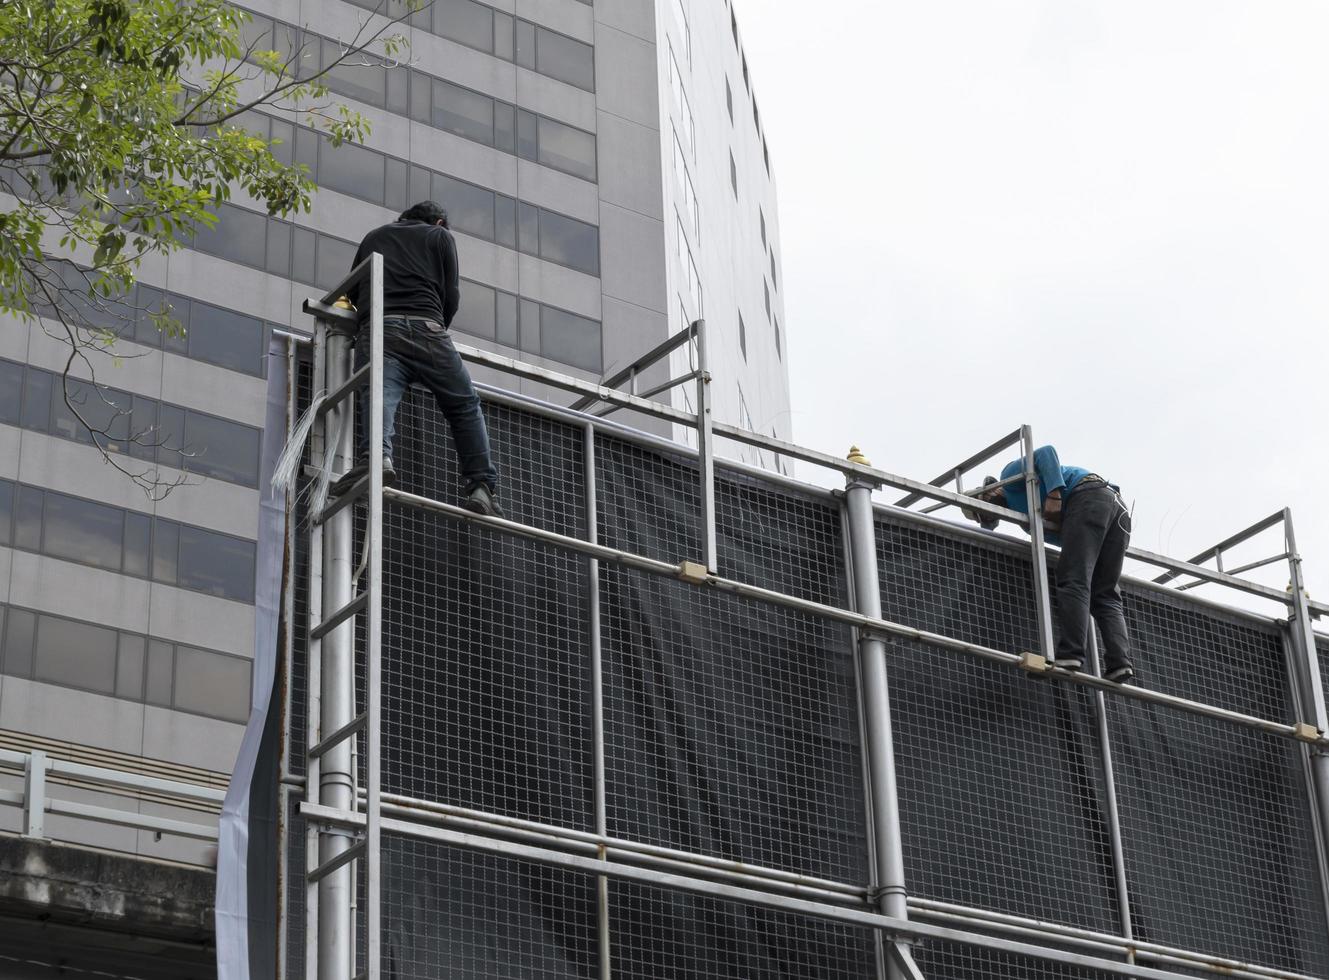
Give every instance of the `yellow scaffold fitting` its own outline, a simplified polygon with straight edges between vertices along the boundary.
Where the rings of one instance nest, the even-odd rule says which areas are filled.
[[[851,445],[849,452],[847,456],[847,460],[852,463],[865,466],[872,466],[871,462],[857,445]]]
[[[334,307],[354,312],[355,308],[347,296],[343,295],[334,303]]]
[[[704,584],[710,575],[705,564],[685,560],[680,563],[677,570],[677,577],[682,581],[694,584]]]
[[[1044,656],[1040,654],[1026,652],[1021,654],[1020,660],[1018,666],[1022,669],[1034,674],[1045,673],[1051,670],[1052,666]]]
[[[1295,738],[1304,742],[1313,743],[1318,743],[1321,733],[1314,725],[1304,722],[1298,722],[1293,726]]]

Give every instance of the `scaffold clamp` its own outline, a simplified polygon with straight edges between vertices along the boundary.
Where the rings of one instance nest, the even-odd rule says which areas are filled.
[[[1320,741],[1321,734],[1318,728],[1311,724],[1306,722],[1297,722],[1293,727],[1293,734],[1296,739],[1305,742],[1315,744]]]
[[[710,575],[707,568],[703,563],[685,560],[678,565],[677,576],[680,580],[694,584],[704,584]]]
[[[1018,664],[1020,668],[1033,674],[1048,673],[1053,667],[1043,655],[1029,652],[1021,654]]]

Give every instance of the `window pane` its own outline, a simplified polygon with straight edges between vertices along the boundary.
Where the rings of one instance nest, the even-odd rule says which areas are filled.
[[[130,512],[126,514],[123,572],[128,574],[146,578],[149,573],[151,520],[147,515]]]
[[[468,0],[434,0],[433,11],[434,33],[487,52],[493,52],[493,12],[490,7]]]
[[[143,691],[146,645],[144,636],[121,633],[119,637],[119,653],[116,676],[115,693],[118,697],[141,701],[143,697]]]
[[[410,166],[408,205],[429,199],[432,193],[431,172],[420,166]],[[402,211],[407,209],[403,206]]]
[[[25,375],[20,423],[23,427],[45,433],[49,428],[53,378],[50,373],[34,368],[28,368]]]
[[[158,412],[156,400],[134,394],[131,400],[131,420],[133,429],[128,453],[135,458],[151,461],[156,459],[155,444],[158,438]]]
[[[176,406],[158,403],[158,427],[149,441],[157,448],[157,460],[162,465],[183,468],[186,462],[182,457],[183,451],[187,449],[184,438],[184,410]]]
[[[35,627],[35,615],[25,610],[16,609],[11,607],[6,617],[3,647],[0,651],[3,661],[3,673],[19,677],[30,677],[32,673],[32,656]]]
[[[431,198],[441,204],[448,213],[450,225],[454,230],[492,241],[494,237],[494,192],[441,174],[433,174]]]
[[[352,269],[357,248],[354,244],[324,235],[319,235],[317,249],[316,285],[325,289],[330,289],[344,279]]]
[[[593,50],[591,46],[543,28],[537,28],[537,71],[589,91],[594,91]]]
[[[596,180],[596,161],[595,140],[592,135],[540,116],[539,121],[539,162],[550,167],[590,180]]]
[[[189,357],[255,376],[262,376],[265,352],[263,323],[259,319],[196,301],[193,305],[188,339]]]
[[[521,251],[534,255],[538,255],[539,233],[539,211],[535,206],[519,201],[517,205],[518,229],[518,247]]]
[[[516,203],[514,199],[503,195],[496,195],[495,208],[495,234],[494,239],[498,244],[513,248],[516,248]]]
[[[381,204],[384,196],[384,158],[381,154],[350,142],[334,147],[330,140],[325,139],[321,141],[317,179],[320,186],[341,192],[353,197]]]
[[[518,346],[517,299],[515,295],[504,292],[498,292],[496,299],[496,341],[514,348]]]
[[[522,298],[519,302],[519,346],[521,350],[538,355],[540,350],[540,305],[534,301]]]
[[[214,228],[209,229],[200,225],[196,232],[193,244],[196,249],[228,260],[258,268],[263,267],[266,232],[266,216],[237,207],[223,206],[217,210],[218,220]]]
[[[187,412],[185,420],[185,448],[192,456],[185,461],[185,469],[250,487],[257,487],[258,477],[260,431],[254,428],[192,410]]]
[[[159,519],[154,522],[153,547],[152,580],[173,585],[178,582],[179,525],[174,522]]]
[[[0,480],[0,545],[9,545],[11,541],[11,528],[13,519],[14,489],[14,484],[6,480]]]
[[[245,602],[252,602],[254,597],[254,573],[255,547],[253,542],[187,525],[180,525],[179,582],[181,586],[213,595]]]
[[[247,660],[218,654],[181,645],[177,647],[174,704],[176,708],[240,722],[247,720],[249,714],[251,665]]]
[[[14,547],[34,551],[40,550],[41,540],[42,514],[44,494],[41,489],[18,484],[14,509]]]
[[[599,322],[564,311],[545,306],[541,311],[541,355],[591,371],[600,371],[602,367],[601,326]]]
[[[76,379],[70,379],[64,384],[56,383],[53,400],[51,434],[87,444],[93,441],[111,451],[122,452],[127,450],[131,424],[132,395],[99,387]]]
[[[283,278],[288,277],[290,272],[292,226],[284,221],[268,220],[266,228],[267,237],[265,271]]]
[[[189,308],[188,300],[174,296],[168,297],[159,290],[139,284],[137,302],[139,309],[133,339],[137,342],[154,347],[163,346],[163,331],[159,329],[153,319],[152,314],[164,312],[166,304],[172,307],[168,314],[180,324],[188,324]]]
[[[386,158],[385,162],[386,178],[384,205],[395,212],[404,211],[409,204],[407,197],[408,166],[404,161],[394,158]]]
[[[516,136],[515,131],[515,109],[512,105],[501,102],[495,102],[495,145],[497,149],[510,153],[515,151]]]
[[[377,107],[383,107],[386,102],[386,84],[385,69],[382,64],[364,63],[373,60],[372,54],[366,56],[354,55],[346,58],[346,48],[336,42],[324,39],[322,43],[324,65],[330,65],[342,58],[341,63],[330,69],[324,77],[330,90]]]
[[[432,118],[431,109],[431,94],[433,81],[429,76],[413,70],[410,74],[410,117],[417,122],[430,123]]]
[[[148,645],[148,656],[144,700],[148,703],[167,707],[171,706],[172,700],[174,650],[172,645],[158,640],[149,640]]]
[[[312,284],[315,280],[316,236],[312,231],[296,227],[293,232],[292,265],[292,278],[302,283]]]
[[[320,136],[314,131],[305,127],[299,127],[296,131],[296,162],[308,168],[312,175],[317,170],[317,158]]]
[[[514,19],[508,14],[494,11],[494,54],[498,57],[511,62],[514,57]]]
[[[599,245],[598,230],[595,226],[547,211],[541,210],[540,215],[540,254],[543,258],[569,266],[592,275],[599,275]]]
[[[538,160],[538,117],[531,113],[524,110],[517,110],[517,155],[525,159],[534,161]]]
[[[434,80],[433,121],[434,126],[460,136],[490,145],[494,143],[493,101],[487,97],[438,80]]]
[[[536,65],[535,38],[535,26],[528,22],[518,20],[516,24],[516,46],[515,59],[516,63],[523,67],[534,70]]]
[[[124,528],[124,512],[117,508],[47,490],[44,523],[43,554],[118,571],[122,563]]]
[[[495,335],[495,291],[490,287],[467,280],[461,282],[461,303],[457,314],[452,325],[454,329],[476,336],[492,339]]]
[[[410,75],[407,70],[399,66],[385,67],[386,95],[386,109],[395,114],[404,115],[408,112]]]
[[[33,677],[37,679],[108,694],[115,692],[117,637],[116,631],[98,626],[43,614],[39,617]]]
[[[10,361],[0,360],[0,421],[9,424],[17,424],[19,420],[23,386],[23,365]]]
[[[276,119],[271,119],[271,151],[276,160],[290,166],[294,161],[295,128],[291,123]]]

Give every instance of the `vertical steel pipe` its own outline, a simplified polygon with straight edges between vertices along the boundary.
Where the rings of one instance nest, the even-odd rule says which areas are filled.
[[[695,331],[698,361],[696,386],[697,406],[698,465],[702,511],[703,562],[712,574],[718,573],[716,534],[716,508],[714,474],[714,445],[712,431],[711,377],[708,366],[707,335],[705,320],[699,319],[693,325]]]
[[[352,874],[347,864],[318,880],[318,980],[348,980],[353,972],[350,958]],[[320,710],[317,733],[311,733],[310,745],[353,721],[354,616],[322,637],[320,647]],[[322,533],[321,616],[327,616],[351,602],[353,589],[353,509],[344,507],[324,523]],[[344,740],[330,747],[318,760],[319,803],[343,811],[353,810],[356,804],[349,742]],[[348,398],[324,415],[322,450],[334,456],[333,472],[352,464],[354,448],[353,400]],[[324,342],[323,375],[317,383],[325,393],[339,388],[350,375],[351,337],[344,326],[328,324],[323,332]],[[325,828],[318,834],[320,866],[338,857],[353,844],[352,834],[342,828]]]
[[[370,307],[370,355],[369,412],[366,439],[369,462],[368,520],[366,530],[368,554],[367,570],[366,731],[366,829],[365,874],[366,919],[365,974],[368,980],[379,980],[381,969],[381,810],[382,659],[383,455],[381,434],[383,427],[384,330],[383,311],[384,268],[382,254],[374,253],[371,257],[369,281]]]
[[[1120,934],[1128,941],[1134,939],[1127,874],[1109,727],[1107,718],[1106,699],[1102,690],[1095,689],[1093,693],[1102,765],[1110,846],[1119,911]],[[1095,629],[1090,625],[1088,650],[1092,672],[1101,676],[1101,662]],[[1136,962],[1132,951],[1128,956],[1128,962]]]
[[[884,642],[879,638],[862,632],[857,639],[866,744],[869,766],[869,793],[871,801],[873,849],[879,909],[886,915],[906,920],[908,913],[890,706]],[[848,518],[855,602],[859,613],[877,619],[881,618],[880,588],[872,504],[873,485],[853,477],[847,484],[845,498]],[[888,967],[888,975],[896,980],[903,974],[893,957]]]
[[[605,838],[607,831],[603,678],[600,603],[600,567],[598,559],[588,558],[588,603],[589,675],[591,700],[594,828],[596,833]],[[589,422],[584,427],[583,476],[585,491],[585,517],[587,524],[587,541],[598,544],[598,518],[595,429]],[[609,879],[602,875],[597,877],[597,919],[600,980],[609,980],[611,973],[611,954],[609,924]]]
[[[1026,492],[1032,553],[1033,578],[1035,591],[1036,613],[1042,655],[1051,663],[1055,658],[1055,644],[1053,633],[1044,531],[1041,512],[1038,476],[1034,467],[1034,444],[1031,426],[1023,425],[1020,431],[1024,457]]]

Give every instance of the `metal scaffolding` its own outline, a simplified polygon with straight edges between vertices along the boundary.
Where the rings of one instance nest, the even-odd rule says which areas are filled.
[[[576,465],[583,496],[563,529],[476,515],[458,505],[384,485],[380,441],[369,438],[369,474],[353,490],[306,517],[308,612],[304,664],[292,664],[307,692],[303,734],[288,717],[285,790],[301,797],[291,813],[305,826],[303,869],[289,869],[288,881],[303,881],[304,975],[310,980],[384,976],[384,838],[438,844],[585,876],[594,883],[594,947],[598,976],[629,975],[614,970],[610,884],[659,889],[870,933],[877,975],[900,980],[929,974],[921,948],[964,949],[999,963],[1053,963],[1068,976],[1123,976],[1172,980],[1197,973],[1264,980],[1301,980],[1324,975],[1137,935],[1128,883],[1136,866],[1124,836],[1117,749],[1126,717],[1178,719],[1279,751],[1294,750],[1306,803],[1301,851],[1314,864],[1319,910],[1288,903],[1287,916],[1316,919],[1317,947],[1329,945],[1329,885],[1324,830],[1329,824],[1329,736],[1314,619],[1329,609],[1306,596],[1290,512],[1281,512],[1187,562],[1132,548],[1129,557],[1164,570],[1157,582],[1132,581],[1139,594],[1177,602],[1173,579],[1219,586],[1278,603],[1287,613],[1283,624],[1187,596],[1185,607],[1280,629],[1294,712],[1279,718],[1150,686],[1120,686],[1099,678],[1095,648],[1090,672],[1066,672],[1053,661],[1051,590],[1041,521],[980,500],[961,483],[967,471],[1015,447],[1024,458],[1030,499],[1035,499],[1034,432],[1026,425],[927,484],[875,468],[858,452],[842,460],[716,421],[710,415],[705,323],[698,322],[604,385],[457,344],[465,360],[578,396],[571,409],[479,385],[488,404],[577,433]],[[857,699],[866,859],[856,874],[822,874],[612,834],[606,799],[607,718],[601,593],[610,574],[745,603],[850,634]],[[583,827],[443,799],[389,792],[384,786],[384,681],[385,511],[459,526],[564,556],[583,576],[583,674],[589,743],[590,818]],[[1041,678],[1041,690],[1082,695],[1092,714],[1093,772],[1100,787],[1113,877],[1108,889],[1115,920],[1099,928],[954,902],[917,891],[906,878],[911,838],[901,814],[906,794],[898,768],[900,711],[891,666],[915,656],[984,665],[997,678]],[[1029,576],[1034,628],[1027,646],[1015,649],[926,628],[883,609],[882,535],[890,530],[976,543]],[[717,482],[723,477],[814,498],[840,515],[846,585],[842,601],[726,574],[717,537]],[[379,432],[382,419],[383,334],[381,257],[374,255],[320,301],[305,304],[315,319],[312,392],[320,397],[309,469],[337,474],[351,466],[355,394],[367,384],[367,431]],[[699,551],[662,557],[602,540],[598,441],[609,436],[629,447],[689,461]],[[716,438],[746,444],[843,474],[846,490],[827,493],[777,474],[713,458]],[[635,393],[635,378],[650,362],[687,343],[697,347],[696,370],[642,396]],[[939,520],[926,511],[961,506],[1028,528],[1031,544]],[[688,427],[699,433],[695,452],[603,417],[617,408]],[[1284,550],[1273,559],[1224,570],[1223,552],[1276,526],[1284,531]],[[350,344],[357,316],[332,302],[356,285],[370,301],[361,313],[371,347],[367,366],[352,374]],[[1242,570],[1286,560],[1291,583],[1286,592],[1239,577]],[[685,412],[649,398],[683,382],[696,382],[697,412]],[[882,487],[906,492],[894,505],[872,499]]]

